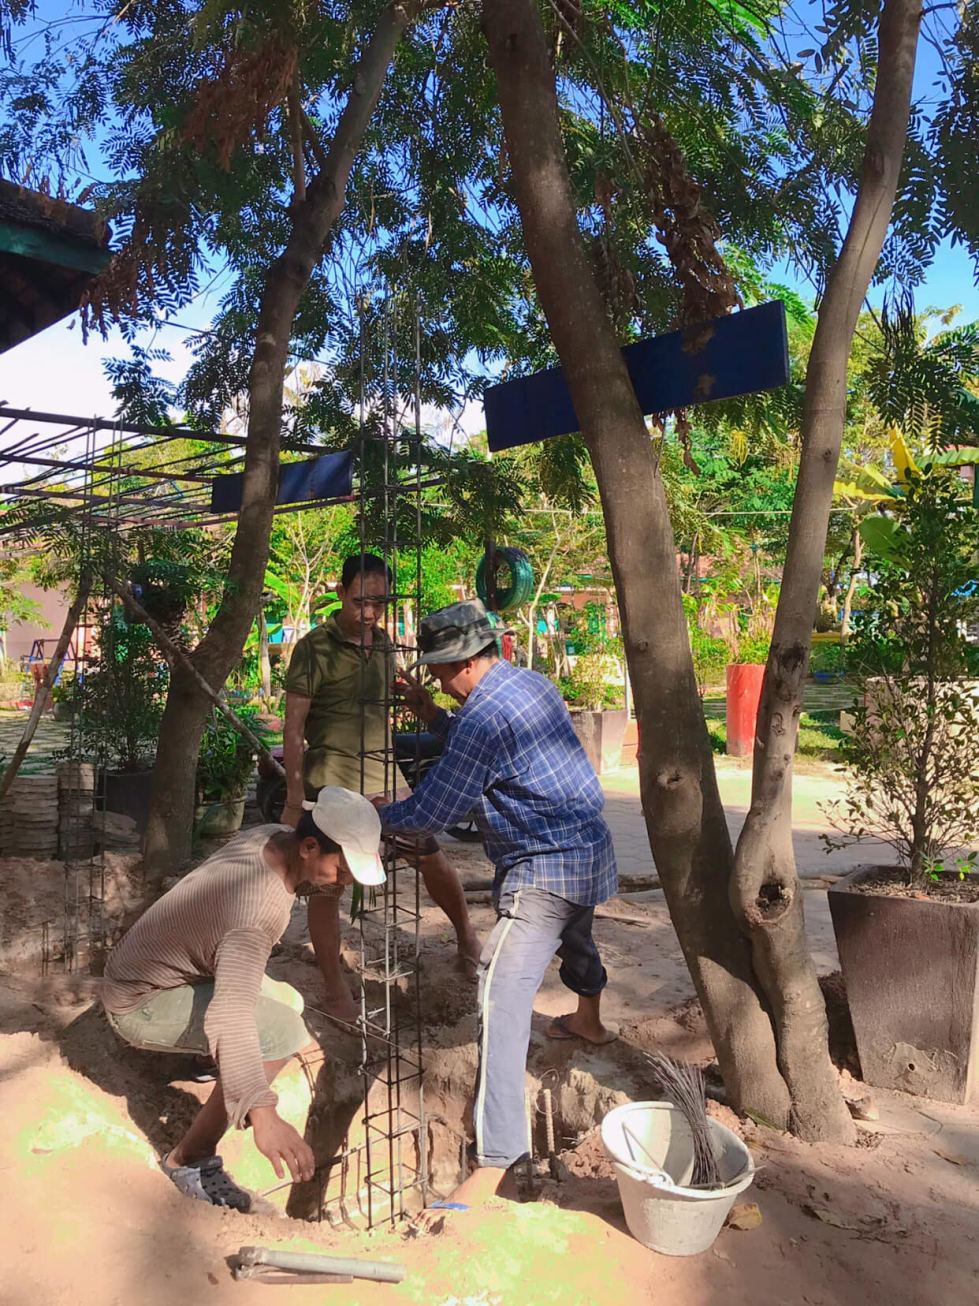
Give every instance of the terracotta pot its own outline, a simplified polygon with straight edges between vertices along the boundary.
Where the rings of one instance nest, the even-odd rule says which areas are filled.
[[[965,903],[863,893],[859,887],[881,868],[863,866],[829,889],[828,897],[864,1080],[869,1084],[956,1103],[979,1103],[979,903]]]
[[[765,669],[764,664],[729,664],[726,668],[726,750],[729,755],[739,757],[750,756],[753,752],[757,723],[757,716]]]

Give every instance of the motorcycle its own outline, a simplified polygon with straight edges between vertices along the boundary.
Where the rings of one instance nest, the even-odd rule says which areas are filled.
[[[393,745],[396,764],[408,785],[414,790],[437,761],[443,750],[443,744],[436,736],[426,732],[394,734]],[[256,800],[265,821],[273,825],[280,821],[286,797],[286,781],[272,767],[266,758],[260,757],[258,763],[259,776],[256,789]],[[478,842],[481,837],[473,813],[447,829],[445,833],[462,842]],[[272,756],[282,765],[284,753],[283,746],[270,749]]]

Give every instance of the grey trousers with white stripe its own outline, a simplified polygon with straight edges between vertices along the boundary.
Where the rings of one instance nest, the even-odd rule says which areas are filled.
[[[498,906],[498,921],[479,959],[480,1056],[474,1113],[476,1159],[479,1165],[506,1168],[528,1155],[529,1141],[524,1095],[525,1072],[534,1000],[555,952],[562,960],[560,979],[575,994],[594,997],[606,986],[607,976],[591,933],[595,906],[585,907],[545,891],[532,888],[502,894]]]

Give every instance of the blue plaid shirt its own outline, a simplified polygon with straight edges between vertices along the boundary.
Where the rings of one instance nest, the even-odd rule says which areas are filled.
[[[499,661],[484,675],[458,713],[441,712],[429,728],[446,741],[445,751],[409,799],[382,807],[379,815],[386,830],[436,834],[474,811],[487,853],[496,868],[495,893],[533,886],[584,906],[602,903],[617,891],[617,873],[611,835],[602,815],[605,799],[596,775],[579,742],[559,690],[541,674]]]

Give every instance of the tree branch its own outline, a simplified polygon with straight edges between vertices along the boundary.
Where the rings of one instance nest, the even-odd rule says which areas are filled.
[[[294,188],[293,203],[299,205],[305,200],[306,193],[305,160],[303,148],[303,128],[300,101],[300,80],[298,60],[293,83],[287,98],[293,159]]]

